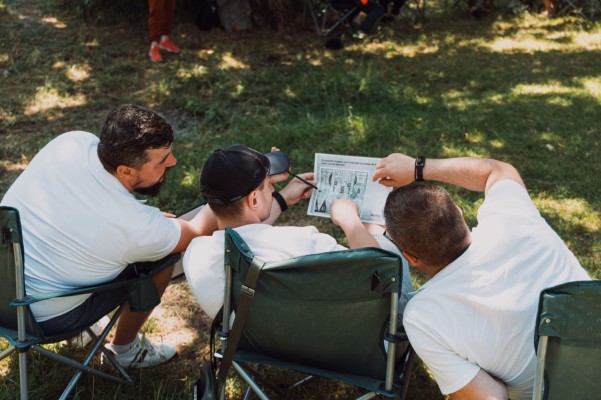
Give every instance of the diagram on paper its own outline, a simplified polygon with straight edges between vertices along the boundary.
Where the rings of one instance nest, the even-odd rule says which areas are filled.
[[[364,222],[384,224],[383,210],[386,199],[392,188],[381,185],[377,182],[372,181],[371,178],[380,159],[371,157],[338,155],[315,153],[314,177],[319,190],[313,190],[307,209],[307,215],[323,217],[331,217],[331,203],[337,199],[346,198],[352,200],[358,205],[360,219]]]
[[[316,195],[312,211],[317,214],[322,214],[329,215],[332,201],[342,198],[347,198],[356,202],[361,211],[366,192],[369,174],[365,171],[342,169],[324,168],[319,169],[319,180],[317,184],[320,190]]]

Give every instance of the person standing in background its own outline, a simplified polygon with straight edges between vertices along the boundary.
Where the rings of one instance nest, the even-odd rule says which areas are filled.
[[[176,5],[176,0],[149,0],[149,37],[151,44],[149,55],[153,62],[162,62],[163,58],[161,49],[171,53],[179,53],[180,49],[173,41],[170,35],[172,29]]]

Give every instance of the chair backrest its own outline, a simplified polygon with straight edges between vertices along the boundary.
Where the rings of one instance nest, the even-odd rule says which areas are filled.
[[[0,329],[5,333],[9,331],[14,331],[12,339],[16,340],[17,322],[17,308],[10,305],[12,301],[25,295],[24,278],[24,255],[21,225],[18,211],[13,207],[0,206],[0,319]],[[25,318],[28,334],[38,337],[42,337],[42,333],[28,307],[25,309]],[[11,341],[11,336],[7,336]]]
[[[540,298],[536,324],[535,344],[537,344],[538,365],[535,386],[535,399],[545,398],[549,400],[560,399],[598,399],[601,395],[601,380],[598,375],[601,370],[601,281],[580,281],[562,284],[542,291]]]
[[[399,293],[402,271],[400,258],[394,254],[377,248],[366,248],[303,256],[265,265],[260,275],[238,349],[256,352],[285,361],[303,364],[317,368],[379,379],[384,379],[386,372],[386,356],[384,341],[390,315],[391,293]],[[240,290],[254,255],[248,246],[235,231],[226,228],[226,242],[225,263],[232,267],[233,274],[231,299],[234,310],[239,302]]]

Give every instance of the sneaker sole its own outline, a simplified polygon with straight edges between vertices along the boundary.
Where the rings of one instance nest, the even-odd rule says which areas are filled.
[[[160,49],[168,52],[174,54],[179,54],[181,51],[181,49],[176,51],[171,50],[167,48],[163,47],[159,45],[159,47]]]

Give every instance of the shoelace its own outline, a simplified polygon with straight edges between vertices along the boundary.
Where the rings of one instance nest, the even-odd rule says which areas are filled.
[[[142,335],[140,342],[140,349],[138,353],[134,357],[132,363],[143,362],[148,354],[153,355],[159,352],[157,347],[150,341],[146,339],[145,335]]]

